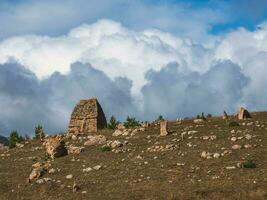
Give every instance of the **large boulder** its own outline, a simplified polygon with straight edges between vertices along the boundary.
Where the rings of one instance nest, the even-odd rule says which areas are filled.
[[[65,146],[65,142],[59,137],[51,137],[53,138],[49,138],[44,142],[45,148],[46,146],[46,151],[49,156],[54,159],[54,158],[64,156],[68,154],[68,152]]]
[[[239,120],[247,119],[251,118],[251,115],[250,114],[245,108],[241,107],[239,112],[238,112],[237,116]]]

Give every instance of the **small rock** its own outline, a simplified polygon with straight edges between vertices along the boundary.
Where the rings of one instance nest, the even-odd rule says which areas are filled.
[[[103,135],[97,135],[93,136],[88,136],[88,140],[84,143],[85,146],[100,145],[105,143],[106,141],[106,137]]]
[[[202,119],[194,119],[193,122],[196,123],[203,123],[205,121]]]
[[[252,148],[252,145],[248,144],[246,144],[245,143],[244,148],[249,149],[247,148]]]
[[[115,137],[123,135],[123,132],[120,130],[119,129],[115,130],[115,132],[111,135]]]
[[[42,179],[40,179],[35,182],[39,184],[40,184],[44,183],[44,180]]]
[[[236,166],[229,166],[225,168],[228,170],[236,169]]]
[[[234,128],[233,131],[232,129],[230,133],[232,134],[236,133],[235,132]]]
[[[125,128],[124,124],[120,123],[117,125],[117,129],[122,130],[126,129]]]
[[[201,154],[201,158],[207,158],[207,152],[205,151],[204,150]]]
[[[66,179],[72,179],[74,177],[72,176],[74,175],[70,174],[66,176]]]
[[[77,192],[77,191],[79,188],[77,184],[75,183],[74,182],[72,189],[73,189],[73,193]]]
[[[213,156],[215,158],[219,158],[220,156],[220,154],[218,153],[214,153]]]
[[[42,179],[46,182],[51,182],[53,180],[50,178],[44,178]]]
[[[253,137],[249,134],[246,134],[245,137],[248,141],[249,140]]]
[[[236,144],[232,146],[232,149],[235,150],[241,149],[243,147],[240,145]]]
[[[94,170],[98,170],[102,168],[102,166],[101,165],[97,165],[93,167]]]
[[[93,170],[91,167],[86,167],[88,168],[83,169],[83,172],[89,172]]]
[[[238,140],[237,139],[236,137],[232,137],[231,140],[232,141],[234,142]]]
[[[56,173],[54,172],[57,171],[53,168],[52,168],[47,172],[50,174]]]

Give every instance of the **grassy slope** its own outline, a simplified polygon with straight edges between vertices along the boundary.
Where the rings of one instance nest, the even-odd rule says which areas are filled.
[[[40,184],[34,183],[29,185],[26,181],[33,163],[44,158],[45,149],[31,151],[36,147],[41,146],[41,141],[32,141],[23,148],[16,148],[6,152],[0,152],[0,154],[11,154],[0,158],[0,199],[118,199],[219,199],[256,199],[267,199],[267,116],[266,112],[261,113],[253,113],[253,122],[258,121],[265,127],[261,128],[254,125],[250,126],[242,126],[231,128],[220,118],[212,118],[209,122],[205,122],[203,127],[198,127],[190,120],[185,121],[180,125],[175,122],[170,123],[170,129],[175,133],[165,137],[159,137],[159,126],[152,126],[127,141],[131,142],[122,148],[129,149],[129,152],[122,153],[106,152],[101,152],[99,147],[86,147],[85,151],[78,155],[70,155],[57,159],[51,163],[54,169],[58,168],[62,171],[51,174],[47,173],[43,176],[62,181]],[[232,150],[233,152],[217,159],[204,159],[199,157],[202,151],[223,153],[222,146],[231,151],[232,144],[251,144],[257,146],[249,149]],[[254,169],[240,169],[226,170],[225,167],[234,165],[250,157],[258,166]],[[147,148],[155,145],[177,144],[178,149],[161,152],[146,152]],[[244,136],[246,128],[254,137],[250,140],[242,139],[233,143],[230,139],[232,135],[229,131],[233,129],[242,131],[234,136]],[[186,126],[190,130],[198,130],[190,140],[186,135],[183,141],[177,141]],[[106,135],[108,139],[124,141],[126,137],[111,137],[112,131],[104,130],[99,133]],[[92,167],[99,164],[103,166],[101,170],[85,173],[81,170],[86,167]],[[214,140],[204,140],[199,137],[206,135],[211,135],[212,133],[218,137]],[[74,181],[81,188],[75,193],[71,192]],[[69,174],[73,174],[73,179],[68,180],[64,177]],[[76,141],[70,141],[77,146],[84,144]],[[197,146],[189,147],[188,143]],[[183,166],[176,165],[184,162]],[[32,160],[28,157],[37,157]],[[139,154],[142,158],[136,158]],[[77,161],[71,161],[73,157]],[[86,195],[81,193],[87,191]]]

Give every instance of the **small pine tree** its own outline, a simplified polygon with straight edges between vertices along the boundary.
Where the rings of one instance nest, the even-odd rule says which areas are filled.
[[[128,116],[126,120],[126,122],[124,122],[124,126],[127,128],[133,128],[140,125],[139,121],[138,121],[133,117]]]
[[[110,120],[107,126],[109,129],[116,129],[116,128],[119,123],[119,120],[118,122],[114,116],[111,116]]]
[[[206,120],[206,118],[203,111],[201,114],[201,119]]]
[[[25,140],[30,140],[31,138],[27,133],[25,136]]]
[[[207,114],[207,118],[212,118],[212,114],[208,113],[210,114]]]
[[[35,139],[43,139],[45,136],[45,132],[44,134],[43,127],[41,125],[37,125],[39,126],[35,127]]]
[[[162,115],[159,115],[159,116],[156,121],[163,121],[164,119]]]
[[[17,143],[21,142],[25,139],[16,132],[18,131],[13,131],[10,133],[9,140],[9,148],[12,148],[16,147],[16,143]]]

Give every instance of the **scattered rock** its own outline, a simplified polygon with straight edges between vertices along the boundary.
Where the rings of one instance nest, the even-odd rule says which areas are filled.
[[[207,158],[207,152],[205,151],[204,150],[201,154],[201,158]]]
[[[213,156],[215,158],[219,158],[220,156],[220,154],[218,153],[214,153]]]
[[[107,142],[107,146],[108,146],[114,149],[115,148],[117,148],[123,146],[123,143],[118,140],[113,140],[115,141],[109,141]]]
[[[244,148],[249,149],[247,148],[252,148],[252,145],[248,144],[246,144],[245,143]]]
[[[79,188],[77,184],[75,182],[72,187],[73,193],[76,193],[77,192]]]
[[[230,166],[226,167],[227,170],[231,170],[236,169],[236,166]]]
[[[74,175],[70,174],[66,176],[66,179],[72,179],[74,177],[72,176]]]
[[[89,172],[93,170],[91,167],[86,167],[88,168],[83,169],[83,172]]]
[[[100,145],[105,143],[106,141],[106,137],[103,135],[96,135],[92,136],[88,136],[88,140],[84,143],[85,146]]]
[[[125,127],[123,123],[119,123],[117,126],[117,129],[120,130],[124,130],[125,128]]]
[[[236,137],[232,137],[231,140],[232,141],[234,142],[238,140],[237,139]]]
[[[232,149],[235,150],[241,149],[243,147],[240,145],[236,144],[232,146]]]
[[[80,154],[83,150],[84,152],[84,147],[78,147],[71,145],[68,147],[68,153],[71,154]]]
[[[246,134],[245,137],[248,141],[249,140],[253,138],[252,137],[250,134]]]
[[[24,144],[20,143],[16,143],[16,147],[21,148],[25,147],[24,146]]]
[[[102,166],[101,165],[97,165],[93,167],[94,170],[98,170],[102,168]]]
[[[57,171],[53,168],[52,168],[47,172],[50,174],[56,173],[54,172]]]
[[[111,135],[115,137],[123,135],[123,131],[122,131],[118,129],[116,130],[115,131],[115,132]]]
[[[196,123],[203,123],[205,121],[202,119],[194,119],[193,122]]]

